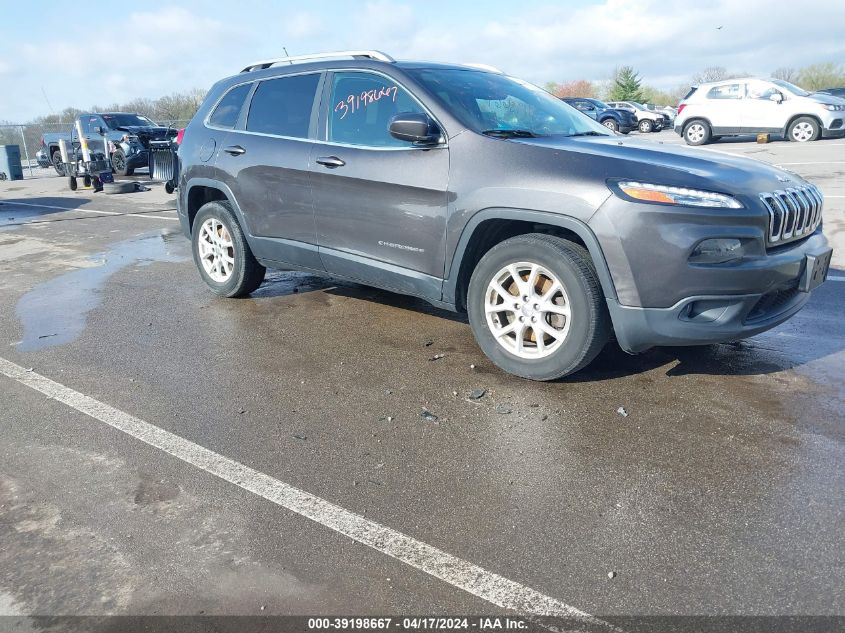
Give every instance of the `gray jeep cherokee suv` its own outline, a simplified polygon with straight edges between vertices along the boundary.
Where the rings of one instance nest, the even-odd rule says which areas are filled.
[[[548,93],[490,68],[397,61],[378,51],[355,51],[259,62],[216,84],[187,128],[180,149],[179,216],[202,278],[219,296],[244,296],[260,286],[267,267],[314,271],[416,296],[450,310],[466,311],[479,346],[498,366],[516,375],[541,380],[558,378],[586,367],[613,334],[624,351],[636,353],[657,345],[694,345],[741,339],[774,327],[794,315],[826,276],[831,252],[822,233],[822,196],[817,188],[796,175],[756,161],[694,149],[625,140]]]

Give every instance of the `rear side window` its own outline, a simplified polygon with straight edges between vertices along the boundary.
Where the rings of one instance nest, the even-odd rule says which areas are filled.
[[[744,95],[744,88],[743,84],[729,84],[711,88],[707,94],[707,99],[741,99]]]
[[[232,88],[221,100],[213,112],[209,119],[209,124],[217,127],[228,128],[234,128],[237,122],[242,107],[246,97],[252,87],[252,83],[246,83]]]
[[[247,131],[297,138],[308,138],[308,134],[313,104],[320,74],[306,74],[267,80],[260,83],[252,98],[246,127]]]

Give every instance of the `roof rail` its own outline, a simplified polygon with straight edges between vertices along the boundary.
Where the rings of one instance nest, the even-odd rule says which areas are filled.
[[[494,66],[486,64],[478,63],[465,63],[461,65],[468,67],[491,72],[499,74],[505,74],[502,70]]]
[[[349,57],[356,59],[370,59],[387,62],[395,62],[393,58],[382,52],[374,50],[354,50],[350,51],[344,51],[320,53],[285,57],[261,61],[253,63],[245,67],[241,72],[249,72],[269,68],[274,65],[287,63],[291,64],[303,62]]]

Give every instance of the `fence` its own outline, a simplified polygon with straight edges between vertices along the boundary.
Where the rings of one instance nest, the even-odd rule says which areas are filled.
[[[39,167],[36,155],[41,146],[41,140],[44,133],[70,133],[73,121],[61,123],[37,124],[0,124],[0,145],[20,145],[22,162],[24,168],[29,170],[31,177],[34,169]],[[188,120],[158,121],[162,127],[172,127],[176,129],[183,128],[188,124]]]

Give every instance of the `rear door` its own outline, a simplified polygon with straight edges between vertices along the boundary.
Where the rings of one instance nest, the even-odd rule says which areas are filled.
[[[252,239],[251,243],[257,257],[316,269],[323,269],[317,251],[309,168],[309,162],[316,126],[317,110],[315,99],[322,81],[322,72],[309,72],[262,80],[255,85],[235,127],[224,138],[218,152],[216,167],[235,197]]]
[[[419,101],[391,77],[371,71],[333,72],[327,79],[320,130],[321,140],[316,143],[312,163],[316,228],[322,261],[328,271],[375,285],[439,300],[443,276],[449,166],[449,155],[445,140],[441,146],[424,148],[393,138],[388,129],[391,118],[398,113],[426,111]]]
[[[701,114],[709,120],[714,134],[740,134],[743,118],[746,114],[745,85],[742,81],[737,83],[723,84],[711,87],[706,92]]]

